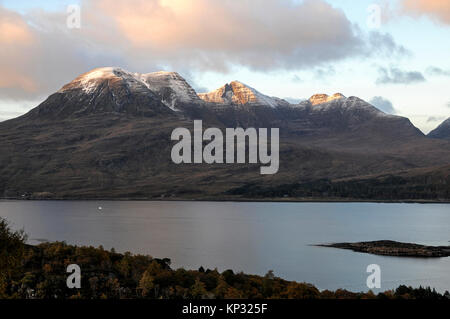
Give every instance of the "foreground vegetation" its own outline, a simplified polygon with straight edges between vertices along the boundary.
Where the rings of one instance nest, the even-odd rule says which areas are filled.
[[[177,298],[182,299],[219,298],[253,298],[334,299],[373,299],[377,298],[392,299],[450,299],[450,293],[441,294],[429,288],[413,288],[404,286],[376,295],[370,291],[366,293],[356,293],[340,289],[335,291],[320,291],[311,284],[288,281],[275,277],[270,270],[265,276],[248,275],[227,270],[221,273],[216,270],[205,270],[201,266],[200,270],[170,269],[170,259],[158,259],[143,255],[121,254],[113,250],[109,251],[102,248],[72,246],[63,242],[45,243],[35,246],[25,245],[26,235],[22,232],[12,231],[6,221],[0,218],[0,298],[82,298],[86,299],[99,298]],[[81,269],[81,289],[68,289],[66,282],[69,275],[66,270],[69,264],[78,264]]]

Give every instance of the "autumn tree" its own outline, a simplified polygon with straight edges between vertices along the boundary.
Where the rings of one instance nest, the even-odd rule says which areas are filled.
[[[3,298],[7,292],[8,284],[14,276],[19,273],[25,250],[25,244],[27,237],[23,230],[19,231],[13,231],[10,227],[9,223],[3,218],[0,217],[0,297]]]

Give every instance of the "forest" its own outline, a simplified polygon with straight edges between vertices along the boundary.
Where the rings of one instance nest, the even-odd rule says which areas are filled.
[[[329,179],[316,180],[299,183],[277,185],[275,186],[260,186],[259,184],[251,183],[230,190],[225,194],[241,196],[243,198],[281,198],[304,199],[339,200],[367,200],[394,201],[398,200],[409,201],[439,201],[448,202],[450,197],[450,177],[445,178],[416,176],[407,178],[393,175],[388,175],[381,178],[371,178],[358,180],[340,181],[333,181]]]

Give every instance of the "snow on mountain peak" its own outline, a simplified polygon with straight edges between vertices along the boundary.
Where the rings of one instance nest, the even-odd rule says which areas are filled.
[[[119,67],[104,67],[94,69],[79,76],[74,80],[58,91],[63,92],[74,89],[81,89],[85,94],[90,94],[96,91],[96,89],[106,82],[108,85],[112,83],[120,83],[135,92],[146,92],[151,91],[159,96],[164,104],[173,110],[177,110],[176,106],[180,103],[202,102],[201,101],[194,89],[187,83],[185,79],[175,72],[160,71],[156,72],[143,74],[139,73],[131,73]]]
[[[122,81],[132,88],[136,88],[137,87],[142,88],[143,84],[139,79],[139,74],[129,72],[119,67],[100,67],[102,68],[97,68],[85,73],[80,75],[71,82],[65,85],[59,92],[65,92],[65,91],[78,88],[78,89],[82,89],[85,93],[89,94],[93,92],[98,88],[100,84],[106,81]]]
[[[233,81],[228,84],[226,84],[218,89],[208,93],[201,93],[197,95],[206,102],[224,104],[231,104],[244,105],[248,104],[259,105],[264,105],[272,107],[278,106],[277,99],[272,98],[263,94],[259,92],[255,89],[241,82],[237,81]]]
[[[329,102],[338,99],[345,98],[345,96],[340,93],[336,93],[331,96],[330,96],[326,94],[316,94],[310,97],[309,100],[310,101],[312,105],[316,105]]]
[[[177,111],[176,105],[179,103],[188,103],[199,102],[201,101],[194,89],[187,83],[187,81],[176,72],[159,71],[157,72],[143,74],[139,77],[147,86],[151,90],[158,94],[161,98],[163,103],[172,109]]]

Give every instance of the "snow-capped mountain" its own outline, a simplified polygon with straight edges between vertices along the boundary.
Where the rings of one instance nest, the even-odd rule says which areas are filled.
[[[256,105],[274,108],[281,105],[286,105],[289,103],[279,98],[270,97],[259,92],[255,89],[239,81],[232,81],[232,82],[221,87],[209,93],[199,93],[198,95],[204,102],[226,105]]]
[[[94,69],[79,76],[64,86],[35,109],[29,115],[47,115],[53,117],[79,116],[85,114],[108,112],[124,113],[149,116],[168,113],[180,110],[184,104],[198,104],[203,103],[191,86],[177,72],[158,72],[142,74],[130,72],[118,67],[104,67]]]
[[[171,72],[159,71],[161,72],[156,72],[138,75],[138,78],[146,84],[148,88],[154,92],[160,97],[162,102],[174,111],[179,111],[179,107],[187,103],[201,103],[201,101],[194,89],[189,85],[187,81],[176,72]]]
[[[139,94],[155,94],[161,101],[165,105],[175,111],[178,105],[185,103],[197,103],[201,101],[193,88],[189,85],[185,79],[175,72],[167,72],[163,71],[143,74],[139,73],[132,73],[117,67],[105,67],[95,69],[81,75],[58,91],[61,93],[76,89],[80,89],[87,94],[93,94],[104,85],[111,86],[115,83],[119,83],[128,89],[130,93]]]
[[[65,85],[55,93],[51,95],[37,107],[24,116],[28,117],[63,118],[74,116],[77,117],[90,114],[111,113],[124,113],[132,115],[154,116],[155,115],[173,113],[169,108],[162,103],[158,95],[150,89],[148,85],[140,79],[140,74],[132,73],[119,68],[107,67],[105,68],[98,68],[79,76],[69,83]]]
[[[369,116],[396,117],[396,116],[385,113],[369,103],[355,96],[346,97],[340,93],[336,93],[331,96],[324,94],[316,94],[312,96],[307,100],[301,102],[294,106],[300,109],[306,109],[312,112],[329,112],[334,110],[347,113],[360,114],[365,114]]]
[[[81,90],[87,94],[93,94],[104,86],[112,86],[116,84],[122,85],[134,93],[144,92],[148,92],[148,87],[144,82],[140,80],[140,74],[129,72],[118,67],[104,67],[94,69],[79,76],[69,83],[63,86],[58,92],[63,93],[75,90]]]

